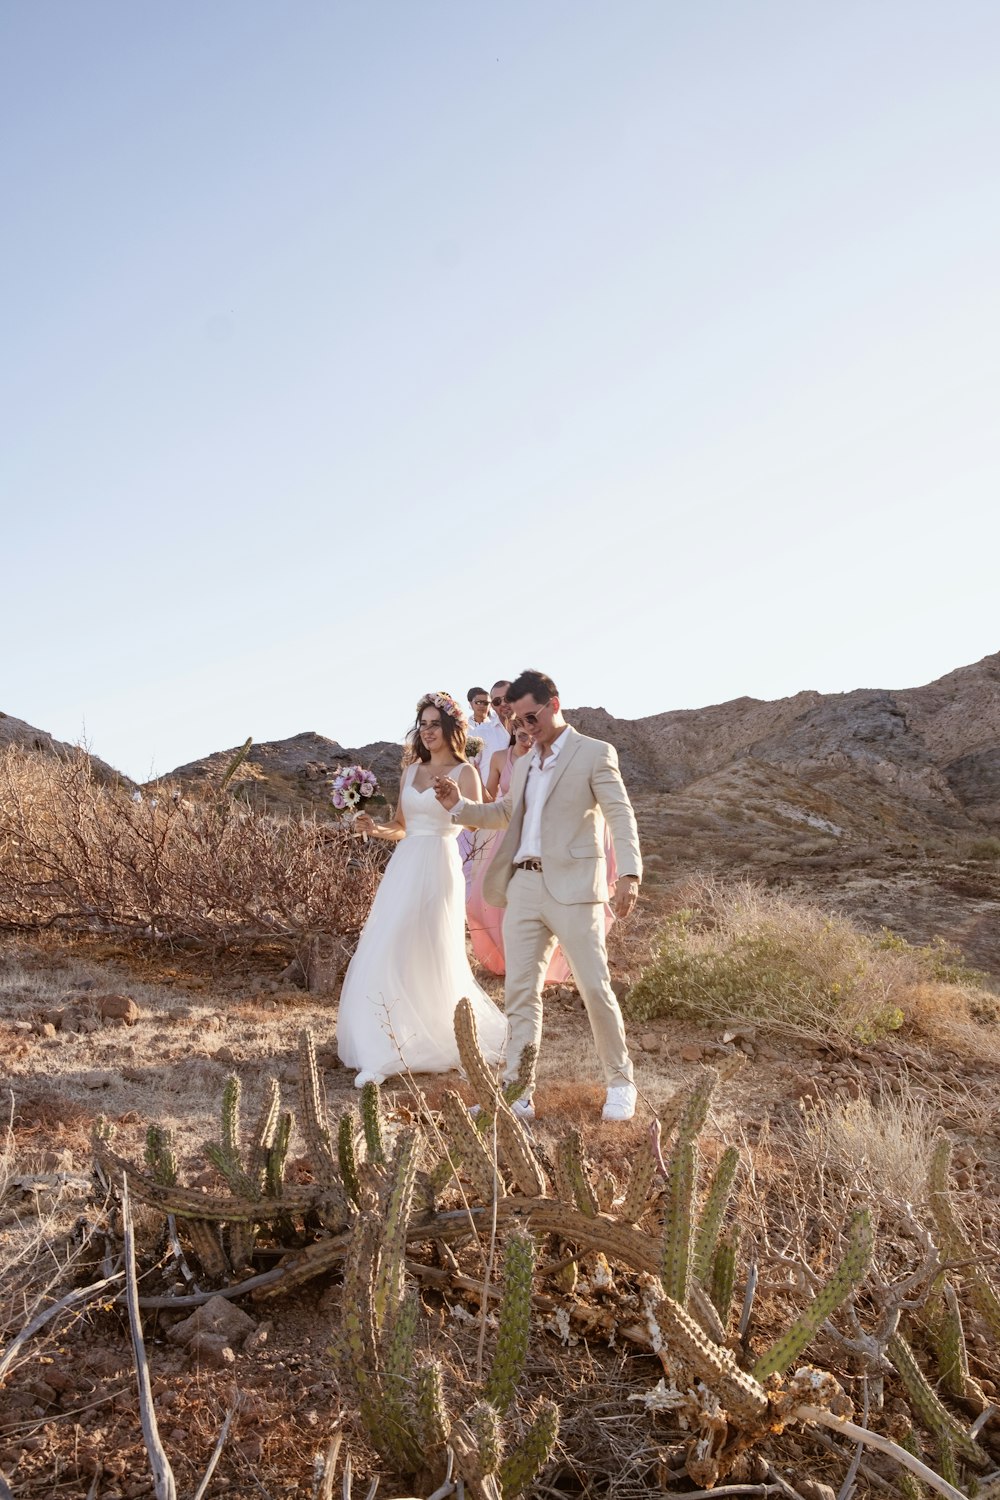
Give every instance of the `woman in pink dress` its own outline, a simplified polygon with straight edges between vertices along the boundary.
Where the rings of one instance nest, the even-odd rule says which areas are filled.
[[[472,874],[467,889],[467,918],[474,953],[479,962],[491,973],[502,976],[505,972],[505,962],[502,927],[504,911],[487,903],[483,894],[483,883],[502,836],[501,831],[475,830],[470,859]],[[526,729],[517,727],[512,734],[510,748],[493,753],[484,787],[484,801],[493,801],[506,794],[510,787],[515,761],[531,751],[532,741]],[[573,977],[568,963],[557,945],[550,961],[545,980],[546,984],[571,983]],[[605,850],[608,866],[608,884],[612,888],[618,875],[612,841],[606,828],[605,833]],[[606,932],[614,920],[610,905],[605,905]]]

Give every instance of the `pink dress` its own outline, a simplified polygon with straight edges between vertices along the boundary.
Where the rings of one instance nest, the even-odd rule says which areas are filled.
[[[471,879],[467,879],[467,918],[474,953],[479,962],[491,973],[502,976],[505,972],[505,960],[503,940],[503,909],[492,906],[484,899],[483,886],[490,865],[498,849],[502,834],[501,830],[474,830],[474,840],[466,870],[471,869]],[[546,984],[572,983],[573,978],[569,964],[557,945],[550,961],[545,980]],[[515,758],[511,747],[507,753],[501,771],[497,796],[502,797],[510,788]],[[609,886],[617,880],[617,868],[610,833],[605,829],[605,848]],[[609,930],[615,918],[610,906],[605,905],[605,931]]]

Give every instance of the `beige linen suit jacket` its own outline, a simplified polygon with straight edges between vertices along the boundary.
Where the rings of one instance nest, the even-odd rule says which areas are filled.
[[[602,903],[608,900],[603,824],[606,820],[611,831],[620,875],[642,875],[642,865],[635,817],[620,773],[615,747],[566,728],[541,818],[542,879],[551,897],[564,904]],[[483,889],[487,901],[498,908],[507,906],[506,892],[521,839],[525,802],[525,788],[535,752],[515,760],[510,790],[494,803],[463,803],[454,813],[455,820],[467,826],[507,829],[486,876]]]

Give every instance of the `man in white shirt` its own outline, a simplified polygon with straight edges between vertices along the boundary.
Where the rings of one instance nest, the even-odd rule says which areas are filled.
[[[488,779],[492,755],[499,749],[506,750],[510,744],[510,731],[495,705],[498,688],[506,689],[509,684],[495,684],[491,694],[482,688],[471,688],[467,695],[472,712],[472,720],[469,727],[470,734],[479,737],[483,742],[483,750],[471,762],[477,766],[484,784]]]
[[[605,819],[611,830],[620,872],[612,901],[617,917],[627,917],[635,907],[642,870],[635,819],[612,746],[580,734],[564,721],[555,683],[543,673],[526,670],[507,688],[516,723],[527,728],[533,739],[532,753],[517,760],[509,792],[492,804],[466,802],[452,778],[440,777],[434,786],[439,800],[463,826],[507,829],[484,881],[484,895],[491,904],[505,908],[504,939],[506,959],[505,1008],[511,1031],[505,1077],[516,1078],[521,1054],[529,1043],[539,1046],[542,1030],[542,986],[550,957],[557,940],[569,962],[588,1013],[607,1088],[603,1119],[611,1121],[632,1119],[637,1097],[620,1008],[610,982],[605,943],[604,903],[609,899],[603,841]],[[527,1119],[535,1116],[530,1087],[514,1107]]]

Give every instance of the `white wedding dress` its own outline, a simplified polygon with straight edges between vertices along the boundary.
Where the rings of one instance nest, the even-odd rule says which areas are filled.
[[[402,1071],[444,1072],[461,1066],[452,1023],[458,1000],[468,996],[474,1009],[480,1045],[491,1067],[505,1054],[507,1019],[474,979],[465,946],[465,887],[457,840],[460,829],[437,801],[432,787],[420,792],[413,787],[416,764],[406,772],[400,796],[407,832],[390,859],[342,986],[337,1026],[337,1050],[342,1063],[361,1070],[357,1085],[373,1077],[377,1082]]]

